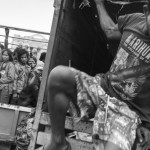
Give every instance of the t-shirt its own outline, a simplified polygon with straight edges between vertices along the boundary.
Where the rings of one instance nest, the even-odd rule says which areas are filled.
[[[113,92],[122,100],[128,104],[130,108],[138,113],[141,119],[142,120],[150,122],[150,35],[148,35],[148,32],[146,26],[146,18],[144,14],[140,13],[135,13],[119,17],[118,21],[118,25],[119,29],[122,34],[122,36],[118,50],[118,51],[114,60],[111,66],[110,71],[112,73],[120,73],[122,76],[121,81],[117,82],[108,81],[111,87]]]

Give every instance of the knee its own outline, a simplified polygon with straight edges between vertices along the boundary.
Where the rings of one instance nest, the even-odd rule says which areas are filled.
[[[65,66],[58,66],[56,67],[51,71],[49,75],[48,84],[49,88],[56,88],[62,89],[66,90],[64,89],[69,88],[75,84],[75,80],[73,72],[67,67]]]

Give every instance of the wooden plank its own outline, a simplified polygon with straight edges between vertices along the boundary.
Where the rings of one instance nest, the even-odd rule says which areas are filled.
[[[33,111],[33,109],[24,107],[17,106],[5,104],[1,104],[0,102],[0,115],[1,113],[0,117],[1,121],[0,126],[0,142],[4,142],[5,143],[4,146],[4,148],[6,144],[7,145],[14,144],[15,142],[15,135],[16,129],[18,122],[19,118],[20,119],[28,113]],[[7,149],[7,146],[6,147]]]
[[[13,105],[8,104],[0,103],[0,108],[10,109],[15,110],[28,112],[32,112],[35,108],[31,108],[19,106]]]
[[[15,113],[13,121],[11,130],[10,135],[15,136],[16,129],[18,121],[19,115],[19,110],[15,110]]]
[[[5,134],[4,133],[0,133],[0,142],[5,142],[14,143],[15,141],[15,134],[14,136]]]
[[[57,28],[60,9],[61,1],[63,0],[59,0],[59,3],[56,4],[55,7],[53,18],[51,30],[51,34],[50,39],[48,44],[48,48],[47,52],[46,57],[44,68],[42,75],[42,80],[39,92],[38,100],[36,110],[35,116],[35,120],[33,126],[32,136],[28,150],[33,150],[35,149],[35,145],[37,136],[37,133],[39,125],[41,114],[42,110],[41,110],[43,102],[45,91],[48,75],[49,74],[50,64],[52,52],[55,42],[56,38],[55,40],[56,30]]]
[[[92,132],[93,122],[91,121],[81,121],[77,123],[74,123],[74,122],[72,117],[68,117],[67,115],[65,125],[66,130],[67,129],[75,130],[77,131],[91,134]],[[50,118],[48,113],[43,112],[41,116],[41,118],[40,123],[46,125],[50,125]]]
[[[42,132],[38,132],[37,136],[37,140],[36,143],[40,145],[46,145],[48,142],[49,141],[51,140],[51,133]]]
[[[70,138],[67,138],[67,139],[71,145],[72,149],[73,150],[93,150],[93,146],[92,142],[88,142],[74,139]],[[40,132],[39,131],[37,138],[37,144],[41,145],[45,145],[49,142],[47,141],[51,141],[51,138],[50,133]]]

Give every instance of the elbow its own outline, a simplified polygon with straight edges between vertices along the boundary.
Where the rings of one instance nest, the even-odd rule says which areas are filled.
[[[105,33],[105,34],[108,40],[120,40],[122,35],[121,34],[119,31],[115,31],[117,32],[111,30],[106,32]]]

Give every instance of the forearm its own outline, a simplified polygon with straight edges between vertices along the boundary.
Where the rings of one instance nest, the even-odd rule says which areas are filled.
[[[137,77],[139,77],[143,75],[147,75],[150,74],[150,65],[148,64],[146,64],[142,66],[136,66],[129,68],[118,71],[114,73],[110,73],[109,78],[113,81],[115,81],[120,82],[130,78]]]
[[[20,93],[23,89],[23,85],[24,85],[22,81],[18,81],[17,84],[17,90],[16,88],[17,93]]]
[[[8,78],[1,78],[0,80],[0,84],[6,84],[11,83],[15,80],[11,77],[6,77]]]
[[[104,5],[104,0],[95,0],[96,5],[98,13],[100,24],[100,25],[106,36],[108,40],[117,39],[118,41],[121,37],[121,34],[119,30],[118,29],[118,25],[114,23],[114,22],[108,14]]]
[[[114,28],[116,24],[115,24],[108,14],[105,8],[104,3],[103,1],[96,1],[96,5],[99,17],[99,19],[101,27],[105,33],[107,35],[110,30]]]

